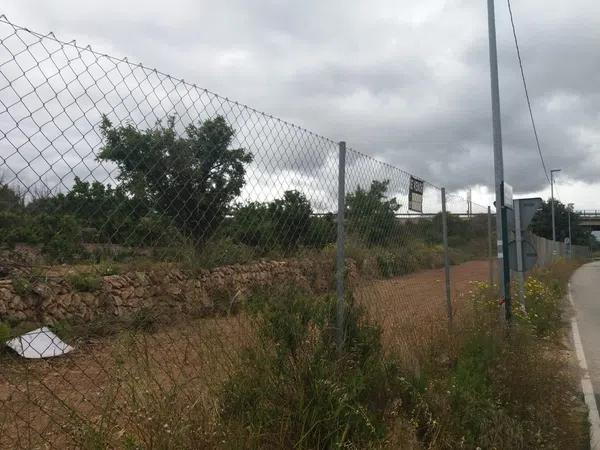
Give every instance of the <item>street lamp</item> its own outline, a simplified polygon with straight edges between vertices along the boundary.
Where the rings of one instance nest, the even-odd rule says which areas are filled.
[[[567,205],[568,215],[568,224],[569,240],[569,244],[568,251],[569,259],[572,259],[572,244],[571,223],[571,213],[574,209],[574,203],[570,203]]]
[[[554,188],[554,173],[559,171],[560,173],[561,169],[552,169],[551,171],[550,169],[551,187],[551,205],[552,227],[552,240],[556,242],[556,237],[555,216],[555,211]]]

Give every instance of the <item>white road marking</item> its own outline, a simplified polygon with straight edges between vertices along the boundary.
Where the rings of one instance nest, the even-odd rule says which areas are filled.
[[[590,425],[590,450],[600,450],[600,415],[597,406],[593,387],[589,373],[587,362],[581,341],[577,319],[574,316],[571,320],[572,331],[574,344],[578,361],[583,373],[581,381],[582,390],[586,404],[588,408],[588,418]],[[575,306],[572,296],[570,282],[568,288],[568,298],[572,305]]]

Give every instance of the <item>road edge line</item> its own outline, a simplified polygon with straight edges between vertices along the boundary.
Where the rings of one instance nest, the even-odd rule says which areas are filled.
[[[596,401],[593,387],[589,373],[587,361],[584,352],[575,311],[575,315],[571,319],[571,325],[574,345],[580,368],[583,372],[581,380],[582,391],[584,395],[584,399],[588,409],[588,419],[590,427],[590,450],[600,450],[600,416]],[[571,292],[571,285],[569,281],[568,288],[568,297],[572,306],[575,307]]]

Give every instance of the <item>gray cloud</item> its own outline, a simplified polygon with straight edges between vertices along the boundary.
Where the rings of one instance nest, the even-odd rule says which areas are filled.
[[[486,10],[483,2],[472,0],[425,0],[409,5],[390,0],[367,2],[316,1],[288,2],[230,0],[218,2],[175,0],[169,3],[112,0],[101,2],[6,0],[3,7],[11,20],[42,32],[52,30],[61,38],[92,44],[95,49],[145,63],[335,139],[344,139],[357,149],[451,189],[493,182]],[[597,77],[600,70],[600,4],[592,0],[554,1],[515,2],[514,9],[531,97],[547,165],[562,168],[567,177],[589,183],[597,182],[600,160],[594,155],[598,152],[600,84]],[[530,126],[505,3],[497,1],[498,37],[506,179],[520,192],[541,190],[546,184]]]

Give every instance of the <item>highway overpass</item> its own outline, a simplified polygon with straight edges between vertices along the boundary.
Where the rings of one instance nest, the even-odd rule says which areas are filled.
[[[582,210],[576,211],[580,218],[580,224],[585,227],[589,228],[593,231],[600,231],[600,210]]]

